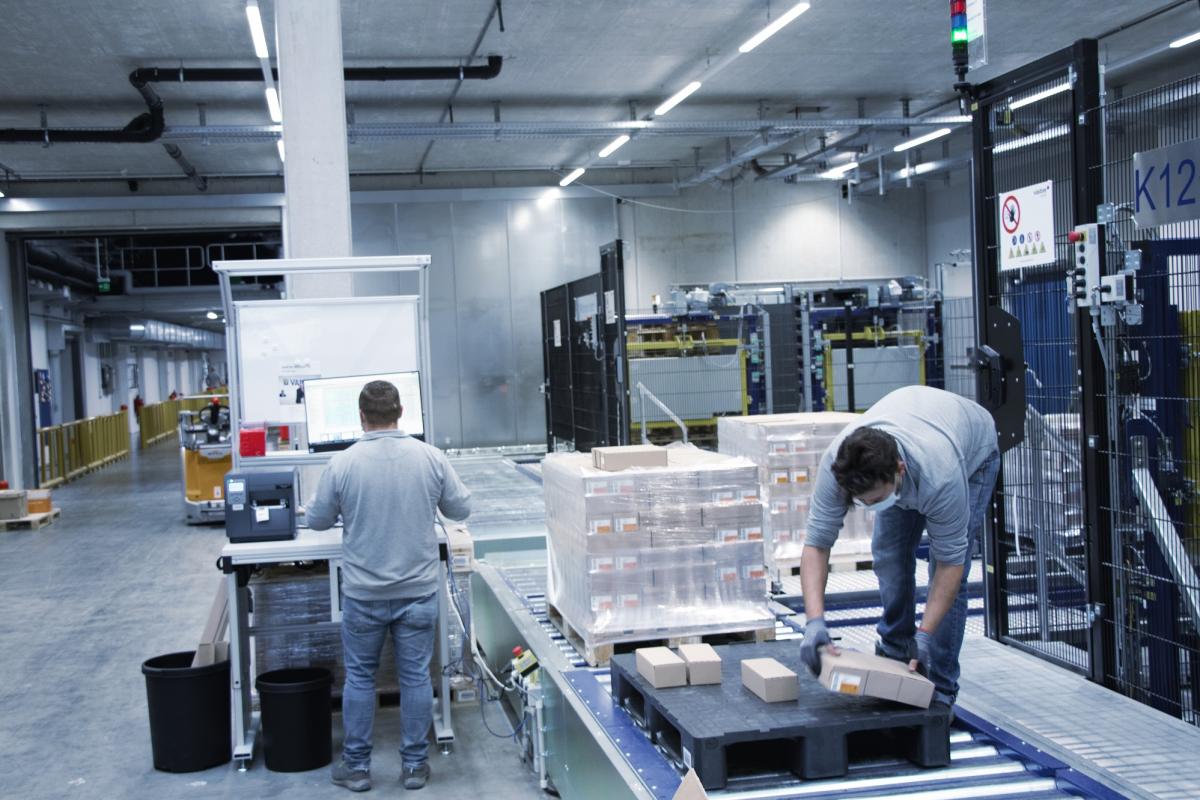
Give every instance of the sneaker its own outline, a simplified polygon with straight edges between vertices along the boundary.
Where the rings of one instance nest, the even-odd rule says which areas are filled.
[[[403,785],[406,790],[417,790],[423,788],[428,782],[430,775],[430,769],[427,763],[417,767],[404,767],[402,774]]]
[[[331,771],[331,782],[354,792],[364,792],[371,789],[370,771],[361,769],[354,769],[347,766],[343,760],[339,760],[333,767]]]

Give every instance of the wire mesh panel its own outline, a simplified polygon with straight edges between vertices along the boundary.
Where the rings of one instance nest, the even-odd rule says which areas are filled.
[[[976,378],[970,367],[968,350],[976,346],[975,304],[973,298],[967,297],[945,298],[942,304],[942,323],[944,344],[943,359],[944,388],[961,396],[976,399]]]
[[[1151,172],[1145,167],[1158,149],[1200,140],[1200,75],[1139,94],[1109,101],[1099,114],[1105,128],[1105,161],[1096,168],[1105,185],[1105,201],[1112,205],[1104,273],[1137,287],[1129,303],[1101,301],[1095,329],[1110,368],[1103,386],[1108,422],[1109,502],[1104,509],[1111,519],[1114,543],[1105,563],[1112,575],[1113,609],[1106,621],[1115,640],[1116,654],[1105,681],[1129,695],[1194,724],[1200,724],[1197,708],[1200,686],[1200,522],[1197,500],[1200,470],[1200,220],[1200,176],[1195,176],[1196,162],[1184,163],[1169,160]],[[1193,219],[1141,228],[1133,212],[1139,199],[1145,211],[1151,193],[1181,207],[1197,204]],[[1152,157],[1135,164],[1135,154],[1148,154]]]
[[[1027,78],[1013,78],[982,105],[977,120],[987,131],[977,131],[976,158],[985,160],[982,185],[977,185],[977,225],[986,226],[986,248],[979,246],[988,306],[998,306],[1020,320],[1024,344],[1027,407],[1023,442],[1003,455],[1000,497],[988,552],[994,577],[989,594],[993,635],[1069,668],[1086,673],[1091,671],[1091,623],[1083,482],[1082,387],[1075,318],[1068,304],[1065,276],[1070,258],[1068,236],[1077,219],[1076,85],[1074,69],[1065,63],[1058,67],[1033,69]],[[1009,270],[1002,269],[1000,247],[1021,247],[999,228],[998,216],[1001,199],[1017,190],[1052,181],[1054,232],[1052,263]]]

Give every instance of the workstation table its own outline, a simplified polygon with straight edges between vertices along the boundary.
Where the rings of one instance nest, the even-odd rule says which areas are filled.
[[[341,616],[341,591],[342,530],[340,526],[323,532],[301,527],[294,539],[274,542],[226,543],[222,549],[218,563],[224,575],[228,610],[229,657],[231,670],[231,697],[233,757],[240,771],[245,771],[252,760],[260,717],[252,707],[253,684],[251,638],[257,634],[282,634],[340,630]],[[330,620],[317,623],[298,623],[260,627],[253,624],[251,617],[250,579],[254,567],[295,562],[327,562],[329,566]],[[448,661],[449,603],[447,563],[448,554],[444,532],[438,530],[440,562],[437,662],[443,667]],[[438,690],[434,710],[434,732],[438,746],[448,752],[454,738],[451,720],[450,678],[444,669],[438,669]]]

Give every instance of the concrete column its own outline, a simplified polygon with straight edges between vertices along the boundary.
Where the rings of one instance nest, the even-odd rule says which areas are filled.
[[[276,0],[276,43],[283,122],[285,205],[283,212],[283,231],[286,257],[294,258],[351,256],[350,204],[340,3],[336,0]],[[348,296],[354,294],[352,276],[327,275],[289,279],[287,288],[289,297]]]

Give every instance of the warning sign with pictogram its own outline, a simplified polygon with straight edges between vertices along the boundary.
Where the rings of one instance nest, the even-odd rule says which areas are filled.
[[[1052,180],[999,194],[999,240],[1000,267],[1002,271],[1055,263],[1055,246],[1053,188]]]

